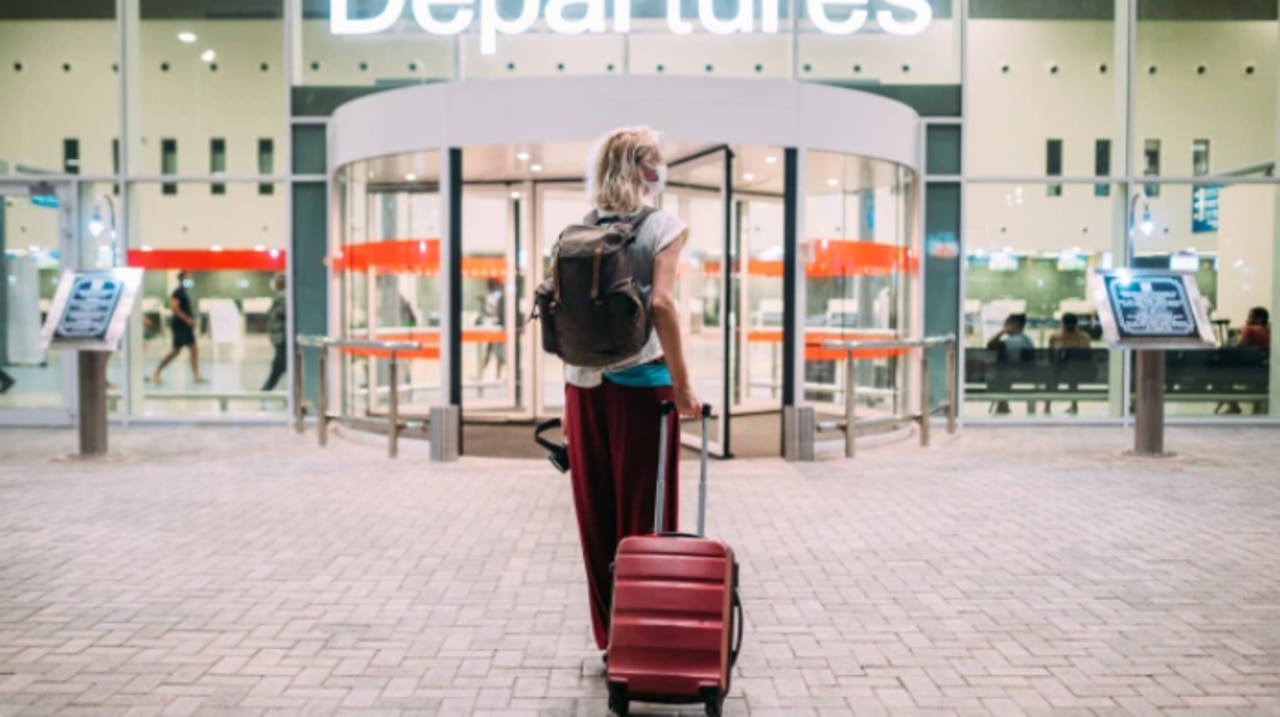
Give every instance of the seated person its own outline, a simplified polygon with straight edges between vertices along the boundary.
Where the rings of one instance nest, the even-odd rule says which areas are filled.
[[[1246,325],[1236,344],[1236,348],[1249,348],[1265,352],[1269,352],[1271,348],[1271,330],[1269,324],[1269,313],[1267,309],[1260,307],[1256,307],[1250,310],[1246,321]]]
[[[1232,348],[1258,350],[1269,355],[1271,347],[1271,330],[1269,324],[1269,311],[1262,307],[1254,307],[1248,314],[1245,326]],[[1242,410],[1237,402],[1231,402],[1226,410],[1228,414],[1241,414]],[[1254,402],[1253,413],[1257,415],[1264,412],[1262,402]]]
[[[1054,357],[1055,361],[1067,360],[1069,349],[1088,349],[1091,344],[1090,336],[1079,328],[1079,318],[1076,314],[1068,312],[1063,314],[1061,321],[1061,330],[1053,334],[1049,340],[1049,347],[1056,350]],[[1067,414],[1074,415],[1078,413],[1078,405],[1077,401],[1072,401]],[[1046,413],[1051,412],[1051,401],[1046,401]],[[1069,390],[1075,390],[1078,386],[1074,384],[1068,384]]]
[[[1002,331],[995,335],[987,344],[987,349],[999,352],[999,362],[1010,364],[1029,362],[1033,359],[1035,345],[1025,333],[1027,318],[1025,314],[1011,314],[1006,320]],[[1007,401],[998,401],[995,406],[995,412],[1000,415],[1006,415],[1011,412]],[[1009,390],[1009,381],[992,381],[993,387],[1002,390]],[[1035,415],[1035,403],[1028,401],[1028,414]]]

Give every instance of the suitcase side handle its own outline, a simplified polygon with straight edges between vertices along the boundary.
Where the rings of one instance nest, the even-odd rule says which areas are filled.
[[[699,494],[697,532],[698,536],[705,536],[705,521],[707,497],[709,437],[709,422],[712,412],[711,404],[703,404],[701,412],[701,440],[700,463]]]
[[[731,610],[731,620],[734,626],[728,664],[730,671],[736,666],[744,640],[744,618],[743,607],[735,579],[735,584],[732,595]],[[735,565],[735,576],[736,574],[736,563]]]

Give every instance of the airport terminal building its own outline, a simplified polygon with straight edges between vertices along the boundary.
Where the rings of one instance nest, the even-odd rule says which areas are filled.
[[[1133,361],[1103,342],[1086,280],[1094,268],[1171,269],[1193,273],[1216,331],[1216,350],[1167,353],[1166,406],[1172,421],[1270,422],[1280,413],[1280,373],[1245,325],[1280,305],[1276,161],[1280,119],[1280,2],[1272,0],[478,0],[3,0],[0,4],[0,238],[6,281],[0,297],[0,367],[13,382],[0,397],[0,425],[74,423],[76,363],[41,347],[40,329],[62,271],[127,265],[147,272],[124,346],[109,360],[110,410],[120,421],[288,421],[293,404],[317,400],[315,353],[306,353],[306,386],[270,377],[282,334],[274,328],[283,306],[289,375],[297,375],[296,335],[414,343],[395,360],[379,349],[332,349],[325,377],[330,411],[355,420],[385,415],[390,399],[409,417],[454,404],[466,425],[529,424],[562,410],[562,364],[543,353],[531,302],[560,229],[584,215],[583,159],[595,138],[618,124],[649,124],[664,133],[671,180],[660,202],[690,225],[677,293],[697,390],[717,408],[714,449],[719,455],[778,454],[754,438],[793,405],[841,414],[850,375],[867,412],[891,418],[921,400],[944,401],[950,364],[903,350],[865,351],[849,376],[830,341],[957,336],[953,377],[961,416],[971,423],[1125,422],[1132,419]],[[198,353],[156,370],[174,344],[174,292],[190,303]],[[1025,317],[1025,351],[1015,367],[993,343],[1011,316]],[[1063,360],[1064,322],[1085,336]]]

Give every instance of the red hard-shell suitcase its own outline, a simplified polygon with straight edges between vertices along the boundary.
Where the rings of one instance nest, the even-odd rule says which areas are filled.
[[[669,415],[675,407],[664,402],[662,412],[654,535],[628,537],[620,543],[614,565],[614,584],[607,672],[610,709],[620,717],[628,715],[630,701],[670,703],[704,703],[708,717],[718,717],[729,689],[731,672],[742,642],[742,614],[737,592],[737,566],[732,549],[722,541],[704,538],[707,476],[707,441],[710,406],[703,406],[701,467],[697,535],[660,533],[663,522]]]

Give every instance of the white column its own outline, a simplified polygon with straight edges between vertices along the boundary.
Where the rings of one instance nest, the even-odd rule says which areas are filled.
[[[1275,416],[1280,415],[1280,361],[1276,361],[1278,343],[1274,331],[1280,311],[1280,186],[1274,186],[1276,211],[1272,225],[1271,267],[1271,290],[1269,308],[1272,319],[1272,339],[1269,384],[1269,415]],[[1275,152],[1280,153],[1280,99],[1278,99]]]
[[[1134,174],[1132,139],[1134,120],[1132,116],[1133,65],[1136,49],[1133,45],[1136,40],[1136,0],[1116,0],[1113,61],[1114,93],[1114,126],[1112,146],[1112,159],[1118,159],[1122,175],[1128,177]],[[1139,188],[1126,182],[1112,188],[1112,214],[1111,251],[1114,266],[1119,267],[1127,263],[1129,254],[1130,228],[1129,206],[1133,195]],[[1128,386],[1125,382],[1125,363],[1128,355],[1125,351],[1112,352],[1109,363],[1109,406],[1111,415],[1118,416],[1123,413]]]
[[[117,0],[119,79],[121,104],[120,119],[120,176],[144,171],[143,152],[141,86],[142,65],[140,56],[141,48],[140,0]],[[146,369],[143,345],[143,309],[139,300],[139,306],[129,324],[126,341],[127,381],[127,411],[132,414],[144,413],[144,378]],[[120,251],[124,253],[143,244],[139,193],[121,180],[121,201],[118,220],[121,243]]]

